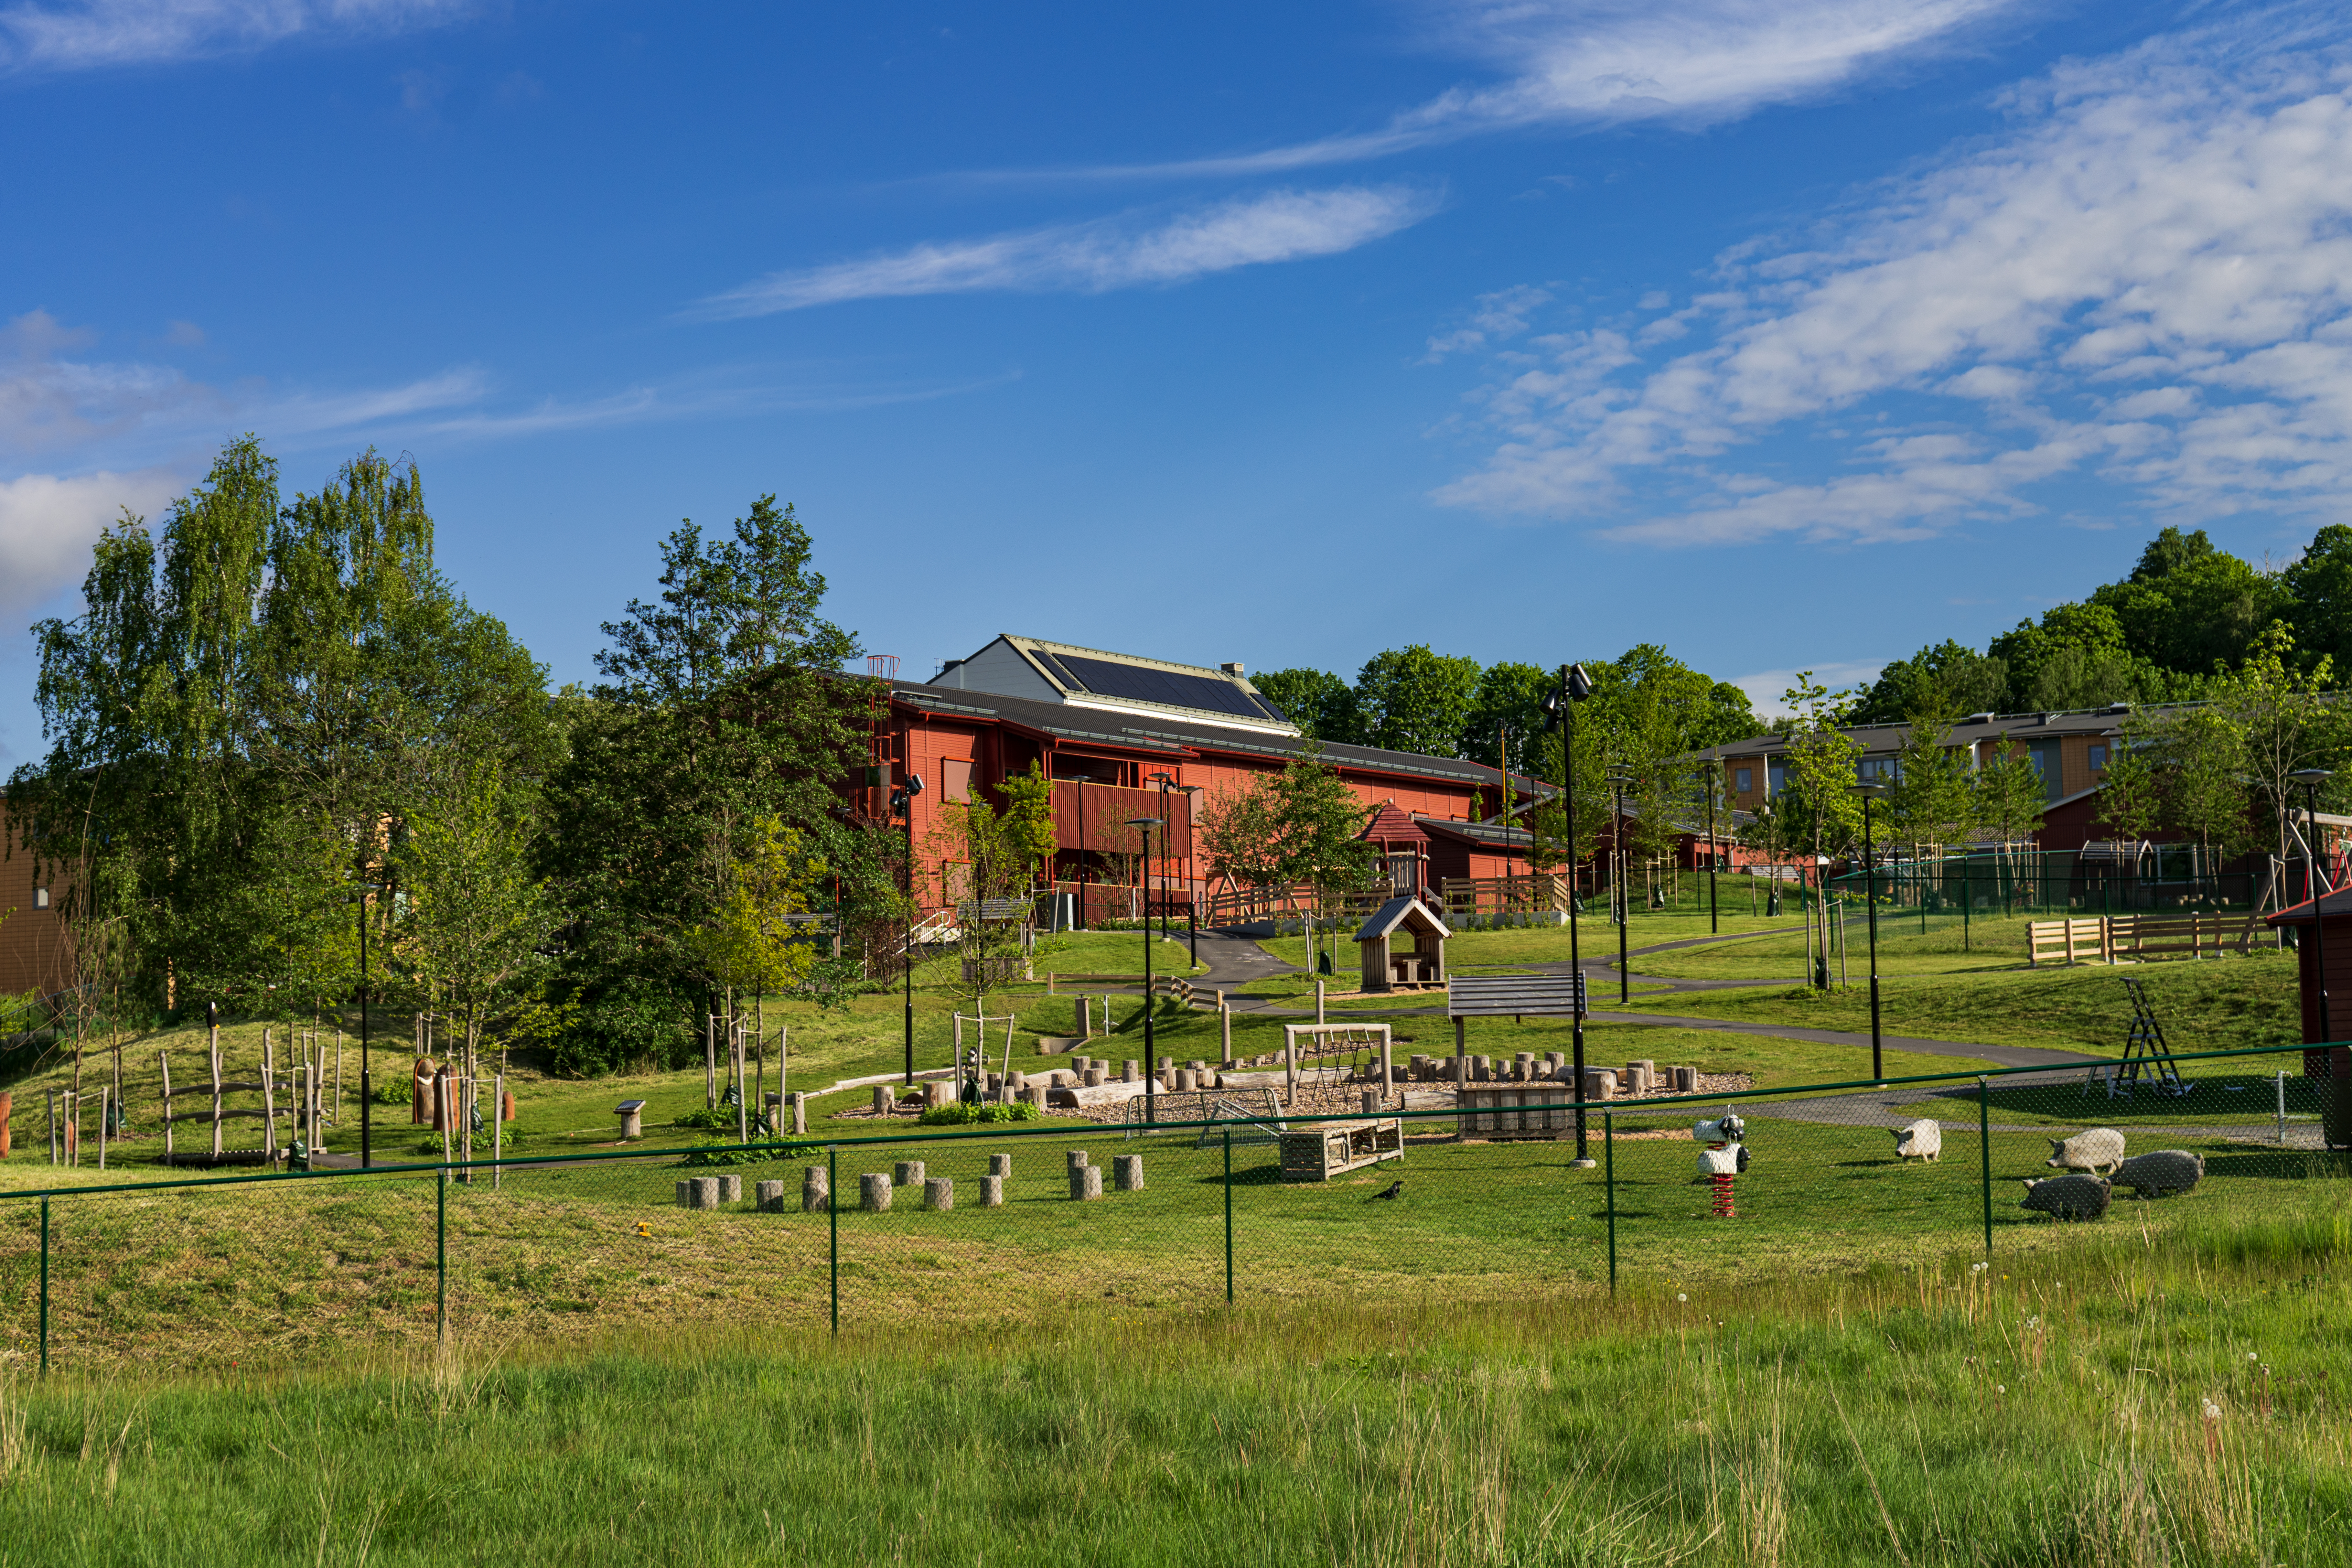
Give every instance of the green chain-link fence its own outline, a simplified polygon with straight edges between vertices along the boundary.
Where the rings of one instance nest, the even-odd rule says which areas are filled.
[[[960,1322],[1019,1326],[1057,1314],[1388,1300],[1412,1310],[1464,1312],[1486,1302],[1623,1287],[1665,1291],[1692,1279],[2000,1260],[2086,1225],[2231,1226],[2347,1209],[2352,1157],[2326,1150],[2321,1131],[2326,1054],[2300,1048],[2182,1055],[2126,1079],[2115,1062],[1706,1096],[1568,1102],[1564,1084],[1496,1086],[1542,1105],[1465,1111],[1444,1084],[1396,1085],[1373,1119],[1293,1117],[908,1131],[821,1143],[652,1151],[58,1189],[0,1198],[0,1336],[21,1361],[47,1365],[289,1365],[455,1333],[552,1342],[612,1331]],[[1393,1155],[1318,1179],[1285,1179],[1307,1142],[1345,1142],[1394,1133]],[[1703,1174],[1696,1122],[1740,1117],[1749,1162],[1723,1183]],[[2022,1182],[2054,1178],[2053,1142],[2074,1138],[2074,1161],[2100,1169],[2032,1194]],[[1575,1163],[1580,1114],[1591,1168]]]

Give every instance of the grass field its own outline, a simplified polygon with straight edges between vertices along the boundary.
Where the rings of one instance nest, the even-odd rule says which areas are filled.
[[[2132,1015],[2121,977],[2142,980],[2176,1051],[2284,1046],[2301,1039],[2294,955],[2257,950],[2252,956],[2128,965],[1990,969],[1976,973],[1893,973],[1881,980],[1882,1016],[1885,1031],[1934,1038],[2121,1054]],[[1683,1015],[1866,1032],[1870,1025],[1866,970],[1856,966],[1851,988],[1821,993],[1802,987],[1744,988],[1636,999],[1632,1005]]]
[[[486,1328],[442,1352],[355,1353],[315,1371],[253,1362],[200,1375],[72,1374],[0,1384],[0,1559],[49,1564],[985,1564],[1704,1565],[1707,1566],[2315,1564],[2340,1563],[2352,1486],[2342,1359],[2352,1226],[2342,1206],[2229,1229],[2059,1231],[2043,1250],[1978,1274],[1958,1255],[1832,1278],[1644,1281],[1617,1297],[1532,1292],[1444,1310],[1416,1291],[1318,1304],[1054,1311],[1018,1324],[866,1323],[834,1340],[804,1324],[624,1328],[534,1351]]]

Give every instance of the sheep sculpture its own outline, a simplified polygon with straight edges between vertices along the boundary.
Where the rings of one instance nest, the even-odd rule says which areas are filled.
[[[2196,1187],[2204,1172],[2204,1156],[2191,1151],[2168,1150],[2137,1154],[2123,1162],[2113,1175],[2114,1185],[2132,1188],[2135,1198],[2161,1197],[2175,1193],[2185,1193]]]
[[[2109,1182],[2094,1175],[2072,1174],[2035,1181],[2027,1179],[2021,1206],[2031,1211],[2048,1212],[2058,1221],[2091,1220],[2103,1216],[2108,1208],[2113,1192]]]
[[[1895,1152],[1899,1162],[1916,1157],[1928,1163],[1939,1159],[1941,1145],[1940,1123],[1931,1119],[1924,1119],[1892,1131],[1895,1141]]]
[[[2125,1158],[2125,1135],[2110,1128],[2097,1128],[2080,1132],[2063,1140],[2051,1139],[2053,1157],[2045,1163],[2054,1169],[2104,1173],[2121,1164]]]

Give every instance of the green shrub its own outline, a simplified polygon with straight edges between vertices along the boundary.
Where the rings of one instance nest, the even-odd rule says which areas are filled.
[[[966,1104],[958,1102],[926,1110],[919,1117],[919,1124],[940,1126],[1006,1123],[1036,1120],[1039,1114],[1037,1107],[1025,1102],[1008,1104]]]
[[[582,1003],[572,1024],[551,1046],[551,1067],[560,1074],[573,1077],[590,1077],[641,1066],[672,1069],[689,1065],[698,1045],[688,1025],[688,1009],[667,994],[632,990],[602,993]]]

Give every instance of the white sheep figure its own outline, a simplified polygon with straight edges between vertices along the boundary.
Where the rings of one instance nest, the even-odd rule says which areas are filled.
[[[1940,1123],[1933,1119],[1921,1119],[1903,1127],[1891,1130],[1895,1141],[1895,1152],[1899,1162],[1916,1157],[1927,1162],[1935,1162],[1939,1158],[1941,1148]]]
[[[2052,1169],[2105,1173],[2121,1164],[2125,1158],[2125,1135],[2111,1128],[2097,1128],[2080,1132],[2063,1140],[2052,1139],[2053,1157],[2045,1163]]]

